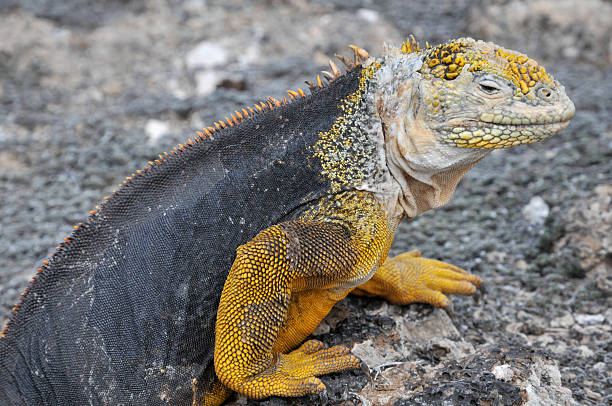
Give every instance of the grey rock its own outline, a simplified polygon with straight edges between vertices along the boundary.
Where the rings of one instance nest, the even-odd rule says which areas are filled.
[[[584,314],[578,314],[574,315],[576,322],[577,322],[582,325],[594,325],[601,324],[605,321],[605,317],[603,315],[599,314],[592,315]]]
[[[169,132],[170,127],[168,123],[160,120],[150,119],[146,123],[144,128],[145,132],[149,138],[148,141],[149,143],[154,145],[158,144],[159,139],[164,136]]]
[[[562,327],[566,328],[572,326],[575,322],[574,318],[571,313],[567,312],[562,316],[554,319],[550,321],[552,322],[550,323],[551,327]]]
[[[555,364],[542,355],[528,349],[507,347],[487,346],[468,356],[452,360],[446,360],[434,366],[411,362],[391,367],[382,372],[378,378],[366,386],[360,395],[374,404],[414,405],[419,404],[446,404],[450,405],[471,404],[536,405],[576,405],[569,389],[563,387],[559,370]]]
[[[539,196],[533,196],[527,205],[522,208],[522,213],[528,222],[534,225],[539,225],[543,224],[550,211],[549,207],[543,199]]]
[[[224,47],[222,47],[219,43],[211,41],[203,41],[187,53],[185,57],[185,61],[186,67],[190,70],[195,70],[204,68],[209,69],[221,66],[227,63],[228,59],[228,53]]]

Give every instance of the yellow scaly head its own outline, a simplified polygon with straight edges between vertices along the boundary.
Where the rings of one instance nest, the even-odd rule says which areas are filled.
[[[425,110],[421,118],[425,126],[436,132],[436,137],[447,143],[460,147],[475,148],[500,148],[535,142],[553,135],[567,126],[575,111],[574,105],[565,93],[564,88],[535,61],[522,54],[502,48],[494,44],[465,38],[451,41],[428,49],[417,51],[424,58],[419,72],[422,76],[418,96]]]
[[[440,206],[447,202],[462,176],[493,149],[531,143],[550,137],[567,126],[575,111],[574,105],[567,96],[563,87],[534,60],[518,52],[510,51],[493,44],[466,38],[453,40],[437,46],[420,48],[413,37],[399,47],[387,49],[377,62],[380,67],[375,73],[372,100],[383,127],[386,164],[403,193],[399,199],[406,216],[413,217],[419,213]]]

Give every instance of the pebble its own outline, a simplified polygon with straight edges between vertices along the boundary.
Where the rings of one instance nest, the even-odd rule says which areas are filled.
[[[608,308],[604,313],[604,316],[610,325],[611,323],[612,325],[612,308]]]
[[[568,348],[567,344],[563,341],[559,341],[546,347],[546,350],[554,354],[561,355],[567,352]]]
[[[514,263],[515,267],[518,271],[523,272],[527,271],[528,267],[528,265],[526,261],[521,259],[519,260]]]
[[[545,219],[549,216],[550,209],[548,205],[541,197],[537,196],[533,196],[527,205],[523,207],[522,212],[523,215],[528,222],[533,225],[539,225],[543,224]]]
[[[208,41],[203,41],[186,54],[185,61],[187,68],[192,71],[203,68],[208,69],[223,65],[228,61],[228,54],[226,50],[216,43]]]
[[[492,371],[493,374],[497,380],[507,381],[505,382],[511,381],[514,375],[514,373],[511,366],[507,364],[502,364],[504,365],[499,365],[494,367]]]
[[[200,71],[202,72],[197,72],[194,76],[196,84],[196,90],[197,94],[202,96],[207,95],[214,92],[222,79],[216,72],[212,71]]]
[[[594,352],[591,349],[584,345],[582,345],[578,347],[578,351],[581,357],[582,356],[584,358],[589,358],[593,356],[594,356]]]
[[[151,119],[146,122],[145,127],[145,132],[149,139],[148,140],[149,144],[156,145],[159,139],[168,133],[170,128],[169,123],[159,120]]]
[[[362,8],[357,11],[357,16],[365,21],[370,23],[374,23],[378,21],[380,17],[379,16],[378,12],[374,10],[363,8]]]
[[[551,320],[551,327],[561,327],[566,328],[572,326],[574,323],[574,319],[570,313],[566,313],[562,316]]]
[[[501,263],[505,262],[507,255],[505,252],[501,251],[491,251],[486,254],[486,258],[488,262],[496,264],[497,263]]]
[[[598,401],[602,399],[603,399],[603,397],[602,395],[587,388],[584,388],[585,395],[589,398]]]
[[[603,323],[605,319],[603,315],[599,314],[592,315],[584,314],[578,314],[574,316],[574,317],[577,323],[581,324],[582,325],[596,325],[601,324]]]
[[[604,371],[606,367],[606,364],[603,362],[599,362],[595,364],[594,364],[592,368],[595,370],[600,371]]]

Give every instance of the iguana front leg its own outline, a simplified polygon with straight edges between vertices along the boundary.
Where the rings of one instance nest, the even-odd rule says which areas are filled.
[[[296,221],[271,227],[263,231],[252,240],[239,248],[222,293],[217,319],[214,361],[216,374],[224,385],[251,398],[261,398],[273,395],[284,396],[298,396],[322,391],[326,388],[316,376],[359,367],[359,361],[347,348],[339,346],[325,349],[320,341],[310,340],[289,354],[283,353],[297,345],[310,334],[337,301],[342,299],[356,285],[369,278],[387,254],[390,240],[382,220],[375,232],[365,232],[358,237],[347,228],[335,223]]]
[[[386,260],[371,279],[354,290],[353,294],[372,296],[380,296],[395,304],[426,303],[439,307],[445,307],[450,300],[443,294],[473,294],[482,283],[481,279],[458,267],[439,261],[422,257],[419,251],[411,251]]]

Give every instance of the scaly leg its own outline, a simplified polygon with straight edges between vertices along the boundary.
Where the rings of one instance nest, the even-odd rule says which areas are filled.
[[[372,296],[380,296],[395,304],[426,303],[439,307],[445,307],[450,301],[444,294],[462,294],[467,295],[475,293],[477,287],[482,284],[482,279],[458,267],[439,261],[422,257],[419,251],[411,251],[386,260],[369,281],[355,289],[352,293],[359,295]]]
[[[313,330],[336,302],[344,297],[350,288],[347,282],[377,265],[388,250],[387,232],[381,229],[380,236],[371,237],[377,242],[366,246],[373,247],[366,250],[355,245],[347,229],[337,224],[297,221],[267,228],[246,244],[240,247],[223,289],[217,317],[214,361],[216,374],[224,385],[251,398],[262,398],[270,396],[297,396],[320,392],[326,388],[317,376],[359,367],[360,361],[343,346],[324,348],[322,343],[312,339],[290,353],[283,353],[294,347]]]

